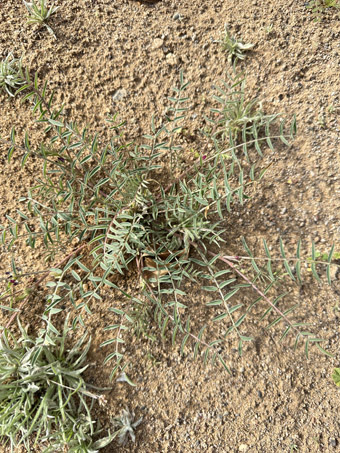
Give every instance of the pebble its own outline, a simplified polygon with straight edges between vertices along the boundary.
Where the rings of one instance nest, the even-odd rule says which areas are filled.
[[[333,447],[336,447],[337,445],[337,440],[333,438],[329,439],[329,445]]]
[[[123,99],[123,98],[127,96],[127,92],[123,87],[122,89],[118,89],[113,95],[112,98],[113,102],[119,101]]]
[[[178,60],[176,56],[172,53],[168,53],[166,56],[166,60],[167,62],[170,66],[174,66],[178,64]]]
[[[154,50],[161,48],[163,46],[164,42],[162,39],[158,38],[157,38],[153,40],[151,48]]]
[[[173,16],[173,20],[181,20],[181,16],[177,11]]]
[[[248,445],[246,444],[241,444],[239,447],[239,452],[246,452],[248,449]]]

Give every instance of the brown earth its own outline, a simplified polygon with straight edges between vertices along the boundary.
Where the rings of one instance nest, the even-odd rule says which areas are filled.
[[[105,134],[104,121],[107,113],[119,112],[120,117],[127,120],[129,135],[137,138],[148,132],[152,114],[162,115],[181,69],[190,82],[191,112],[190,121],[186,126],[193,137],[203,124],[202,114],[208,112],[215,84],[226,78],[227,58],[217,42],[225,23],[246,42],[254,43],[255,47],[240,66],[247,73],[247,92],[250,97],[260,96],[266,113],[281,112],[284,118],[297,117],[298,135],[292,146],[266,153],[265,164],[272,162],[253,199],[226,219],[229,233],[226,253],[240,249],[241,234],[259,251],[263,237],[277,250],[279,235],[292,247],[300,237],[306,246],[314,239],[320,251],[328,251],[334,242],[338,251],[340,243],[339,124],[340,100],[340,15],[332,10],[325,11],[321,21],[316,23],[303,1],[281,0],[245,0],[241,2],[216,0],[162,0],[154,3],[132,0],[102,0],[56,1],[61,7],[51,21],[57,41],[45,29],[26,26],[26,11],[22,3],[15,0],[1,0],[0,5],[0,57],[5,57],[10,50],[17,56],[24,54],[24,63],[56,92],[56,104],[64,102],[67,114],[81,125]],[[322,345],[336,356],[332,360],[314,351],[307,360],[302,351],[292,352],[289,342],[282,345],[265,331],[262,324],[257,325],[255,344],[248,345],[241,359],[233,349],[229,353],[232,378],[218,367],[205,366],[199,361],[193,361],[191,351],[180,357],[178,347],[170,348],[169,341],[149,343],[145,340],[133,340],[128,350],[134,354],[135,367],[130,373],[137,386],[133,388],[124,383],[114,383],[112,391],[106,395],[108,403],[99,413],[106,427],[109,417],[119,413],[123,407],[130,407],[143,421],[137,430],[135,444],[131,443],[124,449],[113,444],[105,450],[146,453],[161,452],[327,452],[340,451],[339,391],[330,378],[334,366],[339,366],[339,306],[340,282],[335,278],[332,288],[309,281],[300,289],[292,288],[291,300],[300,304],[299,319],[312,323],[311,329],[327,341]],[[33,160],[21,171],[19,154],[8,166],[5,149],[1,149],[0,224],[8,224],[5,214],[15,217],[19,197],[25,195],[41,165]],[[106,338],[102,328],[109,322],[106,308],[114,303],[108,292],[104,305],[95,308],[93,316],[87,319],[93,342],[90,360],[96,361],[89,378],[98,385],[107,386],[110,367],[102,365],[106,352],[97,347]],[[6,137],[14,124],[19,135],[28,128],[33,144],[39,141],[39,125],[33,124],[31,112],[18,99],[11,99],[1,93],[0,134]],[[14,248],[13,254],[24,273],[45,268],[41,249],[34,251],[23,246]],[[41,312],[38,298],[26,306],[24,315],[32,323],[38,323]],[[9,269],[10,255],[2,249],[0,270],[3,278]],[[206,296],[196,290],[190,303],[198,307]]]

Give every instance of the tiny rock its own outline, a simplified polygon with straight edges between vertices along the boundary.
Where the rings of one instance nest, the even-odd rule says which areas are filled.
[[[331,439],[329,439],[329,445],[333,447],[336,447],[337,445],[337,440],[333,438]]]
[[[118,89],[113,95],[112,98],[113,102],[119,101],[123,99],[123,98],[127,96],[127,92],[123,87],[122,89]]]
[[[172,53],[168,53],[166,56],[166,60],[169,65],[172,66],[176,65],[178,62],[178,60],[176,56]]]
[[[153,40],[151,48],[154,50],[156,50],[162,47],[164,42],[162,39],[158,38],[157,38]]]
[[[239,452],[244,452],[248,451],[248,445],[246,444],[241,444],[239,447]]]

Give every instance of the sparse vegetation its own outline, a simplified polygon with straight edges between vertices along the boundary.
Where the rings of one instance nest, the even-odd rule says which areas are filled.
[[[335,368],[333,373],[332,376],[333,380],[336,385],[340,387],[340,368]]]
[[[14,96],[14,94],[25,82],[25,77],[23,73],[22,64],[21,58],[15,58],[12,53],[9,53],[5,59],[0,62],[0,89],[6,91],[10,96]]]
[[[118,443],[123,446],[127,443],[130,438],[133,443],[135,442],[135,429],[141,424],[143,417],[140,418],[136,421],[134,421],[134,414],[127,409],[123,409],[121,415],[114,418],[113,421],[113,426],[118,430],[114,433],[118,436]]]
[[[111,442],[114,437],[110,435],[106,438],[96,442],[91,439],[100,432],[95,421],[91,419],[91,410],[87,403],[88,399],[104,401],[103,397],[96,394],[89,390],[82,376],[86,368],[85,362],[90,343],[85,344],[85,335],[69,350],[68,342],[69,326],[67,316],[62,334],[60,334],[51,323],[47,321],[47,328],[36,337],[31,336],[19,321],[19,338],[4,329],[0,343],[0,442],[10,443],[11,449],[24,445],[28,452],[33,451],[38,444],[46,452],[68,451],[89,453]]]
[[[243,74],[239,73],[232,78],[229,83],[224,83],[223,88],[217,87],[219,94],[218,96],[214,95],[214,99],[222,106],[218,109],[211,110],[219,120],[213,122],[217,126],[214,136],[219,138],[226,143],[230,140],[230,144],[235,143],[247,142],[252,139],[256,142],[257,136],[258,138],[265,128],[269,128],[270,124],[274,122],[278,115],[265,115],[262,109],[262,105],[260,101],[256,99],[248,100],[245,99],[245,78]]]
[[[307,4],[307,8],[311,9],[314,15],[315,15],[315,19],[316,21],[320,21],[322,17],[322,15],[326,10],[331,9],[333,8],[338,10],[340,9],[340,5],[339,0],[312,0]]]
[[[114,336],[102,342],[102,347],[114,346],[105,362],[114,361],[112,376],[118,371],[125,371],[127,364],[120,348],[129,335],[142,333],[151,338],[147,330],[153,316],[163,336],[170,330],[173,340],[182,335],[181,352],[192,341],[196,357],[199,351],[205,360],[218,361],[229,371],[224,355],[229,355],[221,346],[225,338],[234,337],[241,356],[244,343],[253,340],[241,330],[252,309],[240,303],[233,304],[233,297],[245,287],[253,289],[256,295],[255,303],[263,300],[267,306],[262,319],[275,315],[266,328],[272,328],[281,322],[285,325],[281,340],[291,333],[296,339],[295,347],[303,338],[307,355],[312,344],[327,353],[320,345],[321,340],[308,331],[299,329],[303,324],[294,322],[288,316],[294,308],[278,309],[275,302],[268,297],[268,292],[285,276],[301,283],[303,263],[309,263],[314,277],[319,280],[314,243],[311,258],[302,259],[300,241],[294,258],[287,257],[282,240],[280,250],[284,273],[273,270],[273,260],[265,241],[266,268],[261,267],[243,239],[246,256],[223,256],[211,250],[212,243],[218,248],[225,241],[222,221],[234,204],[242,204],[250,195],[250,188],[263,177],[265,170],[257,164],[264,144],[273,150],[275,139],[287,144],[295,135],[295,118],[287,133],[282,120],[277,124],[277,115],[266,116],[257,108],[257,101],[244,102],[244,80],[238,76],[228,91],[222,91],[226,98],[216,98],[223,106],[221,110],[213,109],[214,119],[210,120],[211,132],[205,134],[206,140],[214,145],[213,153],[200,157],[191,171],[182,175],[181,148],[175,141],[185,119],[188,99],[185,95],[188,85],[181,74],[180,86],[176,89],[165,119],[157,128],[153,120],[150,135],[144,135],[144,143],[137,147],[123,141],[122,125],[113,118],[109,120],[114,134],[108,145],[103,145],[98,135],[89,136],[85,130],[79,131],[75,124],[66,120],[61,109],[52,109],[52,96],[48,96],[46,84],[40,92],[37,77],[33,81],[29,78],[21,89],[28,91],[24,98],[33,100],[34,111],[39,111],[39,122],[45,124],[47,135],[54,131],[50,141],[33,151],[27,133],[22,147],[17,145],[16,133],[12,129],[8,154],[9,161],[15,149],[24,149],[23,163],[32,154],[42,159],[44,171],[37,184],[22,201],[26,201],[28,211],[40,220],[40,231],[31,229],[25,215],[21,215],[27,236],[26,244],[33,247],[42,238],[49,260],[75,240],[88,242],[92,266],[85,265],[80,257],[71,257],[64,268],[58,269],[58,281],[48,284],[53,290],[48,297],[51,313],[62,304],[72,302],[77,314],[74,323],[84,324],[82,311],[91,312],[93,302],[101,299],[101,289],[106,286],[124,295],[130,302],[128,312],[114,307],[111,312],[122,319],[105,328]],[[216,297],[205,305],[212,318],[192,333],[190,308],[185,304],[186,293],[184,282],[195,284],[202,281],[202,289]],[[133,264],[138,271],[133,293],[129,294],[112,281],[115,276],[127,272]],[[20,225],[13,221],[15,228],[3,229],[3,243],[11,235],[9,248],[16,242]],[[159,177],[169,167],[174,182],[167,186],[159,185]],[[334,246],[324,266],[330,283],[330,268],[333,264]],[[215,337],[215,323],[225,323],[222,335]],[[260,289],[259,282],[266,283],[266,288]],[[244,158],[239,156],[238,149],[243,150]]]
[[[245,56],[245,52],[253,48],[255,44],[248,43],[244,43],[240,40],[239,40],[234,36],[230,33],[227,26],[225,26],[224,34],[222,40],[218,42],[220,42],[223,50],[227,52],[228,56],[228,63],[235,63],[239,60],[244,60],[246,55]]]
[[[40,26],[45,26],[49,33],[55,38],[56,38],[55,34],[52,28],[47,23],[51,16],[56,13],[60,6],[55,6],[53,2],[50,7],[48,7],[45,0],[32,0],[32,2],[28,2],[24,0],[23,1],[29,13],[28,18],[27,25],[33,25],[37,24]]]
[[[136,362],[128,343],[140,341],[146,366],[159,370],[161,355],[149,353],[149,346],[159,338],[178,345],[182,355],[189,352],[194,359],[200,357],[205,364],[219,365],[232,376],[235,355],[241,357],[248,344],[257,341],[251,319],[255,316],[261,325],[281,342],[286,341],[296,350],[302,346],[307,359],[312,347],[325,355],[333,357],[318,335],[315,325],[304,323],[296,313],[298,306],[287,297],[287,287],[293,283],[302,291],[305,276],[330,285],[339,273],[340,254],[334,245],[327,251],[317,249],[314,240],[309,253],[299,240],[287,249],[282,238],[277,238],[278,250],[274,251],[263,238],[263,246],[253,251],[245,238],[240,236],[240,249],[235,253],[227,221],[229,216],[256,197],[259,184],[274,161],[272,156],[277,147],[290,146],[296,135],[296,118],[286,121],[277,113],[267,115],[261,101],[247,92],[245,72],[236,72],[236,66],[254,46],[233,36],[226,25],[221,44],[233,69],[232,75],[213,88],[212,107],[193,134],[190,129],[189,108],[196,105],[182,71],[162,116],[153,115],[149,132],[131,139],[127,124],[117,114],[108,117],[109,141],[92,127],[82,128],[71,119],[66,108],[57,104],[47,81],[41,85],[38,74],[23,68],[22,59],[9,54],[0,64],[0,89],[12,97],[20,94],[23,101],[29,103],[37,124],[44,127],[37,146],[29,128],[21,135],[15,125],[0,136],[1,149],[6,150],[8,164],[19,154],[23,168],[31,158],[41,164],[41,172],[32,173],[35,182],[20,202],[16,217],[6,213],[7,225],[0,225],[0,245],[5,253],[12,254],[11,265],[2,279],[5,289],[0,296],[0,308],[12,316],[0,333],[0,442],[13,451],[20,447],[33,452],[38,448],[45,452],[95,453],[116,439],[120,447],[135,441],[136,430],[143,421],[127,408],[111,420],[113,434],[94,419],[94,405],[106,406],[103,390],[85,381],[91,340],[87,332],[87,320],[103,301],[112,304],[105,316],[104,338],[96,343],[106,356],[104,364],[110,367],[112,381],[135,386],[130,373]],[[56,38],[48,22],[60,7],[45,0],[23,1],[29,15],[27,24],[45,27]],[[18,244],[40,250],[48,269],[23,273],[16,263]],[[38,289],[46,293],[34,329],[27,325],[23,308],[36,301]],[[338,0],[312,0],[309,5],[318,20],[326,9],[339,8]],[[155,39],[153,47],[169,55],[168,34]],[[319,131],[326,128],[325,106],[320,106]],[[194,289],[205,295],[195,305],[190,302]],[[188,19],[176,12],[172,19],[183,26]],[[335,368],[331,378],[340,387],[340,368]],[[197,35],[192,26],[193,36],[179,35],[196,45]],[[292,437],[286,447],[293,451],[299,448]],[[259,28],[272,38],[273,23],[264,28]],[[201,47],[209,54],[209,41]],[[331,103],[327,113],[336,111]],[[281,100],[284,94],[274,93]],[[241,444],[245,452],[249,445]]]

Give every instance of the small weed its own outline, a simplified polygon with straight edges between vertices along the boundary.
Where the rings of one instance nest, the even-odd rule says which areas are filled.
[[[273,28],[273,24],[272,23],[270,24],[269,25],[265,27],[265,30],[266,34],[270,34],[272,32]]]
[[[30,3],[23,0],[29,14],[27,24],[32,25],[30,24],[35,24],[42,25],[46,27],[50,34],[56,38],[55,34],[51,27],[47,23],[48,19],[60,8],[52,4],[49,9],[46,5],[46,0],[40,0],[39,4],[34,0]]]
[[[149,352],[147,352],[146,355],[146,359],[149,363],[148,369],[155,367],[156,367],[162,363],[161,361],[157,360],[157,358]]]
[[[11,96],[15,96],[15,91],[21,87],[25,82],[25,77],[23,73],[22,64],[22,58],[14,58],[13,54],[9,53],[5,60],[0,62],[0,89],[4,90]]]
[[[320,21],[321,19],[322,13],[324,13],[327,9],[331,8],[340,9],[340,4],[339,0],[312,0],[308,3],[307,8],[312,10],[312,11],[315,16],[315,21]]]
[[[228,63],[235,63],[239,60],[244,60],[245,56],[244,52],[254,47],[254,44],[248,43],[244,44],[234,36],[231,35],[226,25],[225,27],[224,36],[220,42],[222,46],[223,50],[225,50],[228,54]]]
[[[329,259],[329,253],[325,252],[326,253],[322,253],[318,251],[316,251],[315,254],[315,259],[319,259],[320,261],[327,262]],[[333,260],[340,260],[340,252],[333,252],[332,257]],[[310,257],[309,256],[308,261],[313,261],[312,257]]]
[[[86,403],[86,398],[98,399],[100,403],[104,398],[88,391],[87,387],[81,375],[87,367],[84,363],[90,344],[89,340],[84,347],[85,335],[81,338],[71,350],[66,349],[66,340],[70,330],[67,316],[62,335],[48,322],[48,330],[43,330],[37,338],[29,336],[26,328],[18,321],[19,330],[21,335],[18,340],[5,329],[0,342],[0,442],[10,441],[11,450],[23,444],[28,452],[32,446],[30,440],[31,436],[35,437],[34,447],[39,443],[45,444],[43,452],[61,451],[67,446],[69,451],[90,452],[92,448],[100,448],[112,441],[113,435],[94,443],[91,438],[99,432],[94,428],[95,423],[90,416],[90,409]]]
[[[333,380],[336,385],[340,387],[340,368],[335,368],[333,373],[332,376]]]
[[[123,446],[127,443],[130,438],[134,444],[135,441],[135,435],[134,431],[141,423],[143,417],[139,418],[138,420],[134,422],[134,413],[130,413],[129,409],[124,409],[119,417],[115,417],[113,420],[113,426],[119,430],[115,432],[118,438],[118,443]]]
[[[231,80],[231,84],[223,82],[223,88],[217,88],[219,92],[219,96],[212,96],[223,106],[219,109],[213,109],[212,111],[217,117],[217,131],[215,135],[223,138],[223,141],[231,140],[237,142],[242,139],[246,141],[250,138],[255,139],[263,128],[275,120],[278,115],[265,115],[262,110],[262,104],[258,99],[254,99],[247,101],[245,98],[245,80],[242,74],[238,74]]]

